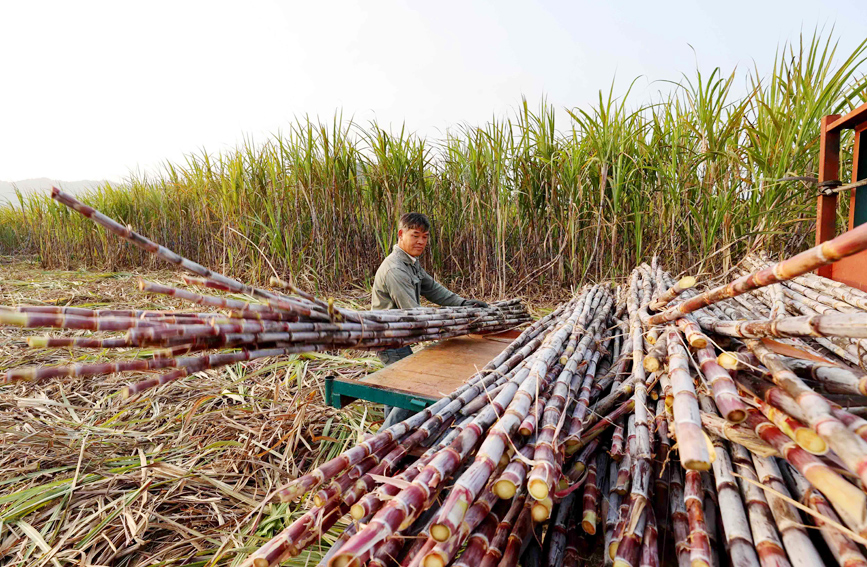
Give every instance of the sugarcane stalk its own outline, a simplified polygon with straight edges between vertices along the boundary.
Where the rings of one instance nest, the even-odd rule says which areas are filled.
[[[618,464],[619,466],[617,476],[617,480],[614,491],[622,495],[626,495],[629,491],[632,478],[632,464],[635,453],[636,436],[635,415],[632,414],[627,417],[627,432],[626,449],[622,458]]]
[[[574,506],[576,499],[576,493],[570,493],[558,504],[549,526],[549,534],[546,540],[546,565],[558,565],[563,562],[563,558],[568,541],[567,532],[570,522],[574,523],[576,518],[573,518]]]
[[[606,491],[607,497],[603,499],[602,507],[604,515],[604,532],[603,536],[604,544],[603,553],[606,565],[613,565],[613,555],[609,551],[612,546],[616,544],[614,538],[622,497],[613,490],[616,481],[617,467],[617,463],[612,460],[609,464],[608,470],[605,475],[607,487]]]
[[[710,456],[701,426],[700,416],[693,379],[689,370],[687,355],[681,342],[677,330],[673,327],[668,327],[667,338],[669,357],[669,376],[671,380],[674,399],[673,407],[675,427],[675,434],[678,440],[680,460],[684,468],[691,470],[708,470],[710,466]]]
[[[452,564],[456,567],[479,567],[480,563],[485,556],[492,540],[500,523],[499,518],[489,515],[481,523],[476,531],[472,533],[468,540],[466,548],[459,558]],[[430,538],[431,545],[428,551],[432,550],[438,542]]]
[[[733,474],[733,469],[729,449],[719,437],[714,437],[713,441],[716,449],[716,458],[712,464],[716,489],[719,501],[719,507],[728,549],[732,564],[745,567],[758,567],[760,564],[753,541],[751,530],[744,504]]]
[[[782,457],[797,469],[799,473],[806,477],[810,483],[823,493],[833,505],[848,526],[861,535],[867,534],[867,496],[860,490],[848,482],[830,467],[816,457],[805,451],[775,426],[761,415],[757,410],[749,410],[745,424],[750,427],[765,441],[776,449]]]
[[[637,565],[641,552],[641,538],[643,537],[646,523],[647,514],[653,512],[648,508],[642,508],[635,523],[634,527],[630,529],[628,533],[624,531],[617,546],[616,553],[614,559],[614,567],[633,567]]]
[[[605,474],[608,466],[608,459],[605,451],[599,451],[596,456],[589,469],[582,499],[582,517],[581,524],[583,531],[589,535],[595,535],[599,518],[597,514],[599,500],[599,496],[602,492]]]
[[[804,375],[822,384],[823,388],[832,393],[849,394],[867,396],[867,374],[853,368],[799,359],[787,358],[786,362],[792,370],[800,375]]]
[[[847,537],[841,531],[815,516],[809,516],[810,520],[819,528],[823,538],[837,561],[840,567],[867,567],[867,559],[862,554],[857,544]],[[809,482],[793,467],[789,464],[784,462],[780,470],[786,478],[788,485],[799,499],[803,501],[812,509],[821,516],[839,524],[840,520],[832,507],[821,493],[813,489]]]
[[[554,445],[561,417],[569,398],[569,385],[567,381],[571,376],[564,377],[562,372],[545,407],[542,418],[534,456],[534,465],[528,475],[528,491],[534,499],[541,500],[547,498],[555,480],[559,476]],[[568,363],[575,364],[586,356],[586,350],[597,331],[607,319],[613,303],[611,296],[598,294],[593,303],[599,303],[587,332]]]
[[[659,552],[657,540],[658,536],[658,530],[656,518],[652,509],[646,509],[645,528],[641,544],[641,549],[639,561],[639,567],[659,567],[660,563],[659,558]]]
[[[804,416],[810,426],[843,460],[849,470],[856,474],[863,482],[867,483],[867,443],[852,432],[833,415],[830,403],[811,389],[786,366],[779,357],[758,340],[750,339],[745,343],[770,371],[776,383],[792,396],[803,411]]]
[[[749,452],[741,446],[735,445],[731,447],[735,467],[738,473],[738,480],[745,497],[752,532],[760,562],[764,565],[774,565],[785,566],[790,565],[781,539],[776,529],[776,525],[763,490],[757,486],[758,479]]]
[[[643,364],[646,372],[655,372],[661,369],[667,357],[667,346],[666,335],[663,333],[644,357]]]
[[[487,550],[477,567],[496,567],[502,557],[504,549],[508,541],[510,533],[526,509],[529,516],[529,509],[526,505],[528,500],[524,494],[514,498],[506,514],[502,518],[498,524],[496,530],[487,547]]]
[[[506,500],[500,500],[488,486],[469,510],[457,533],[454,537],[444,542],[439,542],[427,553],[422,561],[423,567],[446,567],[482,521],[489,517],[493,520],[499,522],[501,518],[504,518],[511,504]]]
[[[684,479],[684,504],[686,508],[689,528],[689,540],[690,562],[693,567],[704,566],[711,567],[711,551],[703,504],[703,494],[701,476],[701,471],[686,469]]]
[[[478,451],[472,465],[459,477],[445,502],[432,530],[432,536],[441,541],[448,539],[463,519],[467,509],[490,476],[509,444],[509,440],[529,412],[530,406],[536,397],[540,382],[561,351],[563,344],[580,316],[580,312],[576,308],[559,331],[552,334],[551,340],[536,353],[532,362],[526,370],[528,377],[514,394],[505,390],[500,395],[508,394],[510,402],[504,412],[500,411],[499,418],[488,434]],[[536,439],[535,450],[537,454],[543,437],[546,433],[544,425]],[[562,395],[562,389],[552,393],[551,398],[546,405],[546,409],[558,395]],[[568,384],[562,384],[559,377],[557,384],[568,389]]]
[[[752,455],[753,462],[758,480],[762,485],[770,487],[774,492],[768,491],[765,495],[779,533],[791,564],[796,567],[807,567],[823,564],[822,560],[803,526],[801,518],[796,508],[785,499],[790,497],[789,491],[783,482],[781,473],[774,459]]]
[[[671,478],[670,491],[671,495],[670,502],[670,516],[675,545],[675,551],[679,567],[691,567],[690,532],[689,520],[684,498],[684,487],[680,467],[670,466]]]
[[[660,518],[664,525],[665,520],[668,516],[668,504],[670,476],[667,464],[669,458],[670,444],[668,433],[668,426],[665,416],[665,401],[661,398],[657,403],[654,424],[656,431],[657,446],[654,457],[652,478],[654,479],[653,499],[654,517]]]
[[[684,276],[674,285],[670,287],[660,294],[655,300],[650,303],[649,308],[654,311],[661,311],[672,301],[682,293],[696,284],[697,280],[691,276]]]

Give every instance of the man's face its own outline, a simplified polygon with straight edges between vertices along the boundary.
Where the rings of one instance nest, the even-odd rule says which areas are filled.
[[[414,257],[418,257],[422,255],[427,245],[430,233],[422,230],[413,228],[414,229],[400,229],[398,233],[398,244],[407,253]]]

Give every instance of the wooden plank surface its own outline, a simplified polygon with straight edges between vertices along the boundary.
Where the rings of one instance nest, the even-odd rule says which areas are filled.
[[[410,356],[369,375],[358,381],[369,386],[383,388],[431,398],[439,398],[450,393],[494,358],[518,335],[520,331],[511,331],[504,333],[484,336],[472,335],[445,340],[415,352]]]

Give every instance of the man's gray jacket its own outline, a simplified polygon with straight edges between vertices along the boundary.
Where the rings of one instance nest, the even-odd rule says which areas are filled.
[[[416,260],[396,244],[392,253],[384,259],[376,273],[372,290],[372,310],[397,309],[408,309],[420,306],[421,296],[436,304],[444,306],[461,306],[465,299],[452,292],[434,280],[419,264]]]

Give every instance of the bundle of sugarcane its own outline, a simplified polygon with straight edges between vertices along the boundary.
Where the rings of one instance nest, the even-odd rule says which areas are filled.
[[[435,412],[376,436],[278,492],[286,500],[317,490],[309,513],[247,559],[247,565],[270,566],[298,553],[348,509],[355,521],[326,557],[328,567],[358,567],[367,564],[437,567],[478,563],[508,567],[518,563],[522,546],[529,550],[524,564],[573,565],[600,549],[607,565],[660,565],[669,549],[679,565],[867,565],[858,545],[867,543],[866,422],[844,406],[862,405],[864,374],[813,339],[822,338],[846,352],[846,341],[867,335],[867,315],[843,309],[847,324],[828,318],[837,314],[821,312],[805,324],[786,315],[786,292],[753,297],[765,285],[776,284],[841,256],[867,247],[867,230],[861,230],[855,247],[850,236],[702,293],[695,293],[691,277],[676,282],[655,263],[639,266],[614,296],[600,286],[587,289],[550,319],[530,349],[519,339],[510,365],[500,360],[476,376],[478,388],[463,389],[440,402]],[[410,453],[417,443],[430,448],[416,460]],[[809,537],[808,524],[818,527],[824,543]],[[464,416],[452,430],[443,429],[456,414]],[[779,317],[773,321],[752,320],[772,312]],[[541,553],[527,540],[542,538]],[[760,339],[767,336],[786,338],[773,344]],[[857,293],[841,287],[835,298]]]
[[[312,508],[247,559],[246,565],[273,566],[303,550],[348,512],[355,521],[332,548],[325,560],[331,567],[389,564],[441,567],[452,564],[513,566],[538,533],[536,526],[550,525],[544,552],[556,562],[575,562],[582,550],[569,547],[568,533],[577,531],[582,514],[595,530],[608,460],[598,442],[589,450],[567,452],[565,442],[576,411],[581,415],[606,392],[592,393],[591,385],[605,378],[623,339],[611,333],[612,320],[626,309],[605,286],[591,286],[522,333],[506,351],[455,392],[410,419],[384,430],[276,492],[284,502],[312,494]],[[428,449],[416,458],[420,446]]]
[[[531,318],[519,300],[499,301],[486,308],[472,307],[423,308],[383,311],[357,311],[338,308],[330,301],[323,301],[278,280],[271,281],[276,285],[289,288],[293,295],[251,287],[207,269],[156,244],[58,190],[53,191],[54,198],[126,240],[200,277],[184,277],[188,285],[249,295],[249,300],[205,294],[145,281],[140,282],[140,289],[145,292],[176,297],[194,304],[221,310],[216,312],[101,310],[67,307],[28,306],[0,307],[0,324],[30,328],[122,332],[122,336],[27,337],[30,347],[69,347],[105,349],[153,348],[151,357],[108,363],[78,364],[10,369],[5,374],[3,381],[44,379],[59,376],[93,376],[125,371],[168,372],[128,386],[124,393],[130,395],[208,369],[263,357],[346,348],[378,350],[462,335],[503,331],[526,323]],[[185,356],[195,352],[204,354]]]
[[[628,424],[634,446],[626,453],[641,463],[642,429],[638,427],[646,410],[643,374],[636,363],[660,373],[657,439],[668,433],[676,443],[678,466],[665,471],[656,463],[657,477],[669,479],[654,486],[670,495],[670,515],[659,522],[665,498],[654,498],[653,517],[674,541],[680,565],[719,565],[724,549],[732,565],[867,565],[858,545],[867,543],[867,421],[859,417],[867,400],[867,377],[862,369],[862,340],[867,337],[867,293],[809,273],[819,267],[867,248],[867,228],[861,228],[777,264],[753,255],[744,259],[745,272],[736,280],[701,293],[692,290],[693,280],[676,282],[656,264],[640,266],[633,274],[641,294],[638,311],[644,337],[633,338],[637,352],[629,379],[636,383]],[[634,482],[643,479],[633,464],[633,489],[627,505],[624,493],[617,502],[621,514],[608,512],[613,534],[608,540],[611,559],[623,555],[623,545],[630,545],[623,564],[632,565],[641,536],[624,537],[632,525],[636,534],[648,522],[633,511],[646,497],[645,489],[635,491]],[[810,537],[804,526],[812,523],[821,530],[824,544]],[[668,447],[657,443],[656,450],[668,457]],[[612,469],[610,484],[623,484]],[[726,547],[716,546],[725,537]]]

